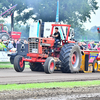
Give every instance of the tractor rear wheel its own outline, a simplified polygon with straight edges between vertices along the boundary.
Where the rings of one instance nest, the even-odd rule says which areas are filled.
[[[59,59],[61,60],[61,67],[62,65],[61,69],[63,73],[67,73],[71,72],[71,73],[75,72],[79,72],[81,64],[81,58],[82,60],[81,55],[81,51],[78,45],[77,45],[73,43],[68,43],[70,44],[65,44],[62,48],[61,50]]]
[[[15,71],[20,72],[22,72],[24,70],[25,66],[25,62],[23,61],[23,57],[19,55],[15,57],[14,62],[14,67]]]
[[[0,33],[0,39],[5,40],[9,40],[10,38],[10,36],[6,33]]]
[[[98,68],[98,61],[95,59],[93,62],[93,72],[97,72]]]
[[[31,71],[44,71],[43,66],[41,63],[35,63],[37,62],[33,63],[29,63]]]
[[[48,74],[50,74],[54,72],[55,66],[55,62],[53,57],[48,57],[45,62],[44,65],[44,72]]]

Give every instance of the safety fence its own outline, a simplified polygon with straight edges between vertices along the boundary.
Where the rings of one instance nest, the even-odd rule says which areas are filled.
[[[10,52],[6,51],[8,52],[2,51],[0,51],[0,62],[10,62],[10,57],[7,55],[12,53]]]

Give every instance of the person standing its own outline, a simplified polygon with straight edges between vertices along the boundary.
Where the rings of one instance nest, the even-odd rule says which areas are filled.
[[[13,45],[15,49],[16,47],[17,39],[15,39]]]
[[[20,44],[21,39],[19,39],[16,43],[16,47],[17,49],[17,44]]]
[[[8,45],[8,49],[11,50],[13,47],[14,49],[13,43],[15,42],[11,41]]]

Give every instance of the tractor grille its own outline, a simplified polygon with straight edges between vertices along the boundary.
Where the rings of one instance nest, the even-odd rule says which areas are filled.
[[[38,43],[29,43],[29,52],[32,53],[38,53]]]

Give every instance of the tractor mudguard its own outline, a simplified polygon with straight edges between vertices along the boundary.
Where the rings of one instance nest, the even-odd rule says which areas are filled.
[[[17,56],[19,54],[15,53],[11,53],[13,54],[8,54],[8,56],[13,57]]]

